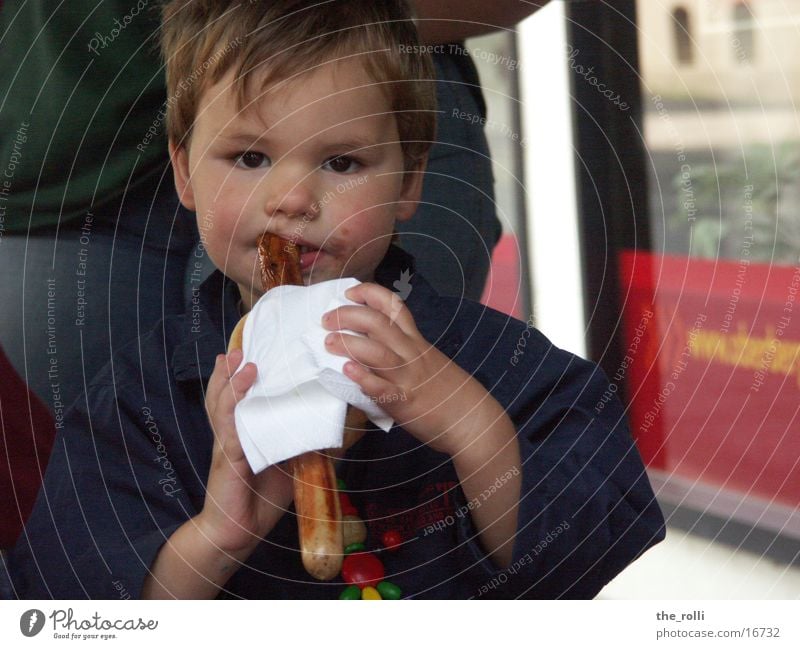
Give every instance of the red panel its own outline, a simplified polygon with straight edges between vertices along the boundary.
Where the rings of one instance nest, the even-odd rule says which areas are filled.
[[[632,429],[644,457],[650,465],[694,479],[800,507],[800,268],[731,261],[713,261],[626,251],[619,258],[624,297],[624,323],[628,357],[623,370],[630,399]]]
[[[501,237],[493,252],[491,265],[481,300],[483,304],[524,321],[527,317],[522,315],[521,305],[523,301],[521,296],[519,243],[513,234],[506,234]]]
[[[40,486],[43,473],[49,457],[55,433],[53,420],[48,409],[29,391],[0,348],[0,548],[11,547],[22,529],[23,522],[30,513]]]

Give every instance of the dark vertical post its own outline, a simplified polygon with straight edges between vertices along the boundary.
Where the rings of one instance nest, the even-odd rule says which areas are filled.
[[[568,58],[575,127],[577,200],[584,275],[589,355],[610,375],[617,371],[623,354],[622,318],[625,296],[620,286],[617,268],[617,255],[624,248],[649,249],[650,242],[646,187],[646,164],[642,124],[642,107],[639,74],[635,0],[616,0],[613,4],[606,2],[584,2],[570,3],[567,10]]]

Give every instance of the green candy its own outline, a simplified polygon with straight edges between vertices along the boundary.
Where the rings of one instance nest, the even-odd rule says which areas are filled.
[[[339,596],[339,600],[361,600],[361,589],[356,585],[349,585]]]
[[[346,490],[346,486],[344,481],[340,478],[338,478],[337,481],[337,489],[341,491]]]
[[[354,552],[357,552],[365,550],[365,546],[364,543],[352,543],[344,548],[344,554],[350,554]]]
[[[377,586],[377,590],[383,599],[388,600],[397,600],[402,597],[402,593],[399,587],[388,581],[381,581]]]

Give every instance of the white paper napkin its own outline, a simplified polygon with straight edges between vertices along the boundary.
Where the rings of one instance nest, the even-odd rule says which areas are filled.
[[[258,366],[258,379],[235,409],[235,422],[243,450],[253,471],[257,473],[269,466],[308,451],[342,446],[347,403],[364,411],[371,421],[387,432],[394,422],[374,401],[362,393],[360,387],[341,372],[348,359],[325,351],[324,340],[330,332],[321,326],[321,315],[340,306],[355,303],[344,297],[345,291],[361,282],[351,277],[308,286],[280,286],[266,293],[248,314],[243,333],[243,363],[252,362]]]

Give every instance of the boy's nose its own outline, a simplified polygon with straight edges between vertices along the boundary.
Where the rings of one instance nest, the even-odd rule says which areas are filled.
[[[265,180],[267,184],[265,210],[268,217],[306,215],[313,217],[318,213],[318,206],[315,200],[311,179],[298,173],[292,173],[288,166],[281,169],[279,164],[271,169]]]

